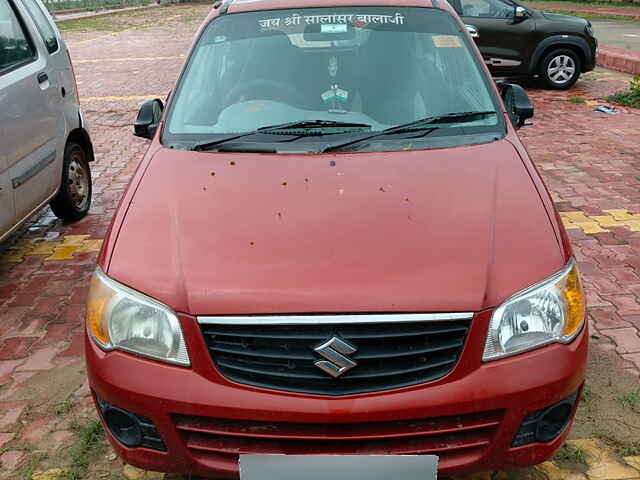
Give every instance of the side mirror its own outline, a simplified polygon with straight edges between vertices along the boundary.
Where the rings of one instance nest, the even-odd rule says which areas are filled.
[[[501,95],[508,113],[515,128],[519,128],[525,125],[526,120],[532,118],[534,114],[534,108],[526,91],[521,86],[516,84],[503,83],[499,85]]]
[[[477,27],[473,25],[467,24],[466,23],[465,27],[470,36],[475,39],[479,38],[479,31]]]
[[[529,17],[529,11],[525,8],[521,6],[515,6],[514,11],[513,17],[514,23],[518,23],[523,21],[527,18]]]
[[[162,112],[164,107],[163,102],[159,99],[151,99],[145,101],[140,107],[134,126],[134,135],[143,138],[152,139],[155,134],[161,118]]]

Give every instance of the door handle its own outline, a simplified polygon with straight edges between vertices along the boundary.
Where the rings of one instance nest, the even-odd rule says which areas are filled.
[[[41,84],[42,84],[48,81],[49,79],[48,74],[45,72],[40,72],[37,76],[38,83]]]

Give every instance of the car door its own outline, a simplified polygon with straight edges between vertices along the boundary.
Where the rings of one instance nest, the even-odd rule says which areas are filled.
[[[516,4],[503,0],[458,0],[463,22],[476,28],[479,35],[475,40],[493,76],[507,76],[525,73],[528,66],[528,60],[535,42],[535,22],[529,18],[514,20],[514,11]]]
[[[57,143],[59,114],[61,102],[56,86],[56,79],[52,74],[48,48],[36,28],[33,20],[18,0],[0,0],[11,8],[21,25],[25,34],[29,36],[32,47],[36,53],[36,59],[8,74],[3,89],[7,96],[1,113],[3,125],[3,137],[0,147],[7,161],[11,184],[13,191],[16,220],[20,221],[49,199],[55,192],[52,178],[55,174],[56,162],[58,158]]]
[[[23,85],[29,84],[32,77],[40,66],[38,62],[38,54],[29,33],[15,7],[9,0],[0,0],[0,158],[0,239],[17,222],[16,217],[12,173],[17,157],[14,151],[18,141],[10,136],[15,134],[16,128],[13,123],[22,121],[24,109],[19,103],[23,96],[20,92]]]
[[[35,26],[47,52],[48,70],[51,97],[54,101],[52,109],[56,119],[56,158],[53,169],[55,174],[49,176],[52,191],[57,191],[60,184],[62,174],[64,151],[68,134],[71,129],[69,122],[69,116],[77,121],[78,109],[76,101],[75,83],[70,61],[66,47],[54,22],[41,0],[19,0],[24,6]]]

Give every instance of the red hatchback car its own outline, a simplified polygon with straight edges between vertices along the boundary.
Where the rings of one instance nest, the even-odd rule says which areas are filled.
[[[567,237],[547,190],[515,131],[534,113],[525,91],[517,85],[493,83],[479,53],[455,12],[442,0],[235,0],[216,6],[200,30],[166,108],[157,98],[142,105],[134,132],[153,140],[126,192],[101,251],[88,300],[86,354],[91,390],[112,444],[127,462],[147,469],[226,477],[238,476],[238,455],[244,453],[325,454],[435,454],[443,475],[534,464],[548,458],[566,437],[583,385],[588,342],[584,296]]]

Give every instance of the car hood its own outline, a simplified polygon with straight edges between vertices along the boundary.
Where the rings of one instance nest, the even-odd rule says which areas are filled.
[[[573,24],[577,26],[586,26],[588,22],[584,19],[580,17],[572,15],[561,14],[543,11],[539,12],[548,20],[556,22],[569,23]]]
[[[111,277],[161,301],[176,310],[193,314],[409,311],[417,312],[476,311],[496,304],[517,291],[539,281],[563,267],[563,257],[547,212],[526,168],[512,144],[503,139],[489,144],[432,150],[302,155],[207,153],[162,149],[152,158],[136,190],[118,234],[107,272]]]

